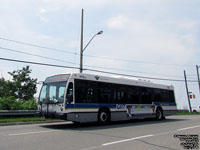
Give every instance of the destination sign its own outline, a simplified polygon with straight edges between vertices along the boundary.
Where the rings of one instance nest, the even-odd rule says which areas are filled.
[[[69,75],[65,74],[60,74],[62,75],[57,75],[49,77],[45,80],[45,83],[60,82],[63,81],[67,81],[69,77]]]

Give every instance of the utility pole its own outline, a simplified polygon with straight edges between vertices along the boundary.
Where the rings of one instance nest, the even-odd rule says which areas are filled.
[[[81,35],[80,50],[80,73],[84,72],[83,71],[83,53],[88,46],[94,38],[98,35],[102,34],[103,32],[104,31],[100,31],[93,36],[89,41],[83,49],[83,23],[84,15],[84,11],[82,8],[81,19]]]
[[[192,112],[192,110],[191,106],[189,93],[188,88],[187,82],[186,73],[184,69],[184,76],[185,80],[186,90],[188,101],[189,107],[189,111]]]
[[[80,50],[80,73],[82,73],[83,67],[83,23],[84,15],[84,11],[82,8],[81,21],[81,37]]]
[[[199,68],[200,66],[196,65],[197,73],[198,82],[199,88],[199,93],[200,91],[200,81],[199,72]]]

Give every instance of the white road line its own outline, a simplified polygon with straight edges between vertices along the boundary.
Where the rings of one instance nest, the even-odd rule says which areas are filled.
[[[177,130],[179,131],[191,129],[200,127],[200,125],[195,126],[189,127],[178,129]]]
[[[120,143],[130,141],[144,138],[149,137],[155,136],[152,134],[150,135],[148,135],[137,137],[132,138],[123,140],[116,141],[108,143],[105,143],[101,145],[106,146]]]
[[[196,128],[200,127],[200,125],[196,125],[198,126],[194,126],[183,128],[177,129],[165,132],[154,134],[146,135],[138,137],[130,138],[131,139],[126,139],[118,141],[111,142],[109,143],[105,143],[101,145],[97,146],[90,147],[82,149],[80,150],[91,150],[99,148],[106,146],[107,146],[120,143],[129,141],[134,140],[145,138],[150,137],[164,135],[173,133],[179,131],[190,129]]]
[[[90,150],[100,148],[103,146],[101,145],[99,146],[95,146],[87,148],[81,149],[82,150]]]
[[[61,130],[52,130],[48,131],[43,131],[31,132],[17,133],[13,134],[9,134],[7,135],[12,136],[25,135],[32,134],[45,133],[54,132],[59,131]]]

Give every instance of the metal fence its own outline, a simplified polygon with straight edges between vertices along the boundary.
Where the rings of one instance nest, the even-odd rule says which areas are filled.
[[[39,113],[38,112],[37,110],[0,110],[0,116],[35,116]]]

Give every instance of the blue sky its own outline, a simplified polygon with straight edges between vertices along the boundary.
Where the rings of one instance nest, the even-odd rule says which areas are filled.
[[[84,56],[84,67],[89,68],[140,76],[144,76],[160,78],[170,78],[183,80],[183,70],[186,70],[189,79],[193,80],[197,80],[196,70],[195,65],[200,65],[200,42],[200,1],[196,0],[191,1],[185,0],[126,0],[122,1],[118,0],[28,0],[30,1],[22,0],[0,0],[0,38],[4,38],[67,51],[76,54],[63,53],[19,44],[10,42],[4,40],[0,40],[0,47],[12,49],[61,60],[66,62],[57,61],[13,52],[0,49],[0,53],[1,57],[15,59],[79,67],[80,35],[80,31],[81,9],[84,8],[84,45],[90,40],[93,35],[102,30],[105,32],[101,35],[97,36],[85,50],[84,55],[89,55],[110,58],[106,59]],[[78,72],[78,70],[65,69],[31,65],[32,77],[37,78],[41,81],[45,79],[45,77],[56,74],[72,72]],[[186,92],[184,82],[157,81],[151,80],[151,82],[174,85],[177,103],[179,108],[183,108],[187,106]],[[1,76],[7,79],[11,79],[7,72],[22,68],[25,64],[4,61],[0,60],[1,64],[0,69]],[[200,97],[197,83],[189,83],[189,90],[196,95],[196,100],[191,100],[193,107],[200,105]],[[120,61],[117,59],[128,60],[130,61]]]

